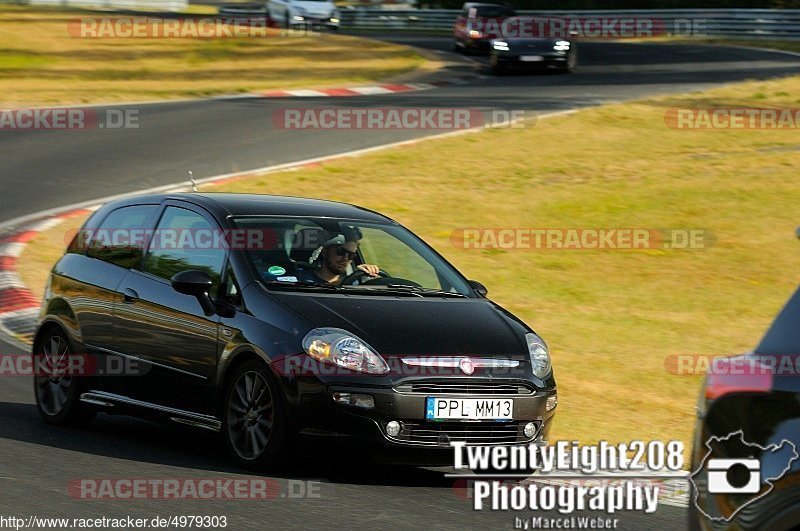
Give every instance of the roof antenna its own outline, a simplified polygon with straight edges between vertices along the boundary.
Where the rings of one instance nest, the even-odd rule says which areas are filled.
[[[193,172],[189,170],[189,176],[192,189],[192,192],[198,192],[196,182],[193,176]]]

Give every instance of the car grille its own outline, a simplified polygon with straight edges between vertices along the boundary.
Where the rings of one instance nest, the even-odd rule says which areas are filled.
[[[522,443],[532,440],[524,437],[523,428],[525,423],[515,422],[431,422],[427,423],[415,422],[403,422],[401,432],[395,437],[386,436],[391,440],[420,445],[449,447],[450,441],[463,441],[470,445],[484,445]],[[383,428],[385,434],[385,422]],[[537,432],[539,427],[537,422]]]
[[[524,395],[531,395],[536,393],[531,387],[523,384],[487,382],[466,382],[462,383],[452,382],[434,382],[420,381],[406,383],[395,387],[395,390],[401,393],[422,394],[431,396],[448,395],[503,395],[507,396]]]

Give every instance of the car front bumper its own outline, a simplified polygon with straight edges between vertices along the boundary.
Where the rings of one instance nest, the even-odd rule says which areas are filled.
[[[340,25],[340,21],[334,21],[329,18],[308,17],[304,17],[303,20],[298,20],[294,19],[290,20],[290,25],[293,27],[300,27],[312,29],[318,29],[322,28],[333,29],[338,29]]]
[[[522,61],[522,54],[509,54],[492,52],[490,60],[491,67],[496,67],[512,69],[522,69],[565,68],[568,66],[568,57],[567,53],[557,52],[541,53],[543,52],[533,52],[528,55],[540,57],[542,59],[531,61]]]
[[[525,392],[518,394],[465,393],[451,394],[412,391],[415,381],[389,387],[329,384],[312,395],[307,393],[302,402],[302,425],[297,428],[302,435],[325,436],[333,439],[348,440],[350,446],[368,448],[373,452],[387,457],[389,461],[413,464],[452,464],[451,441],[464,441],[468,445],[519,445],[547,439],[556,407],[547,412],[547,399],[556,395],[555,387],[544,390],[535,388],[525,381],[474,381],[488,390],[493,386],[502,386],[503,393],[509,393],[513,387]],[[463,420],[432,421],[425,418],[427,396],[446,398],[483,398],[488,399],[509,398],[513,400],[513,418],[509,421],[481,420]],[[334,393],[369,395],[374,398],[374,408],[368,409],[334,402]],[[399,435],[389,435],[386,424],[395,420],[402,426]],[[524,426],[532,422],[536,428],[534,435],[529,437],[524,434]]]

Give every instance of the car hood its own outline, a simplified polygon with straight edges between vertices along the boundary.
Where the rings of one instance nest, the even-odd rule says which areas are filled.
[[[272,295],[302,315],[315,327],[330,327],[341,328],[357,335],[384,356],[458,356],[491,357],[525,360],[528,354],[523,335],[530,330],[523,324],[500,307],[485,299],[473,299],[361,296],[315,294],[271,291]]]

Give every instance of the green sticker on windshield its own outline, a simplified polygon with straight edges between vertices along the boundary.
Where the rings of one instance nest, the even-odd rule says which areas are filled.
[[[272,266],[268,268],[268,273],[272,275],[282,275],[286,273],[286,269],[280,266]]]

